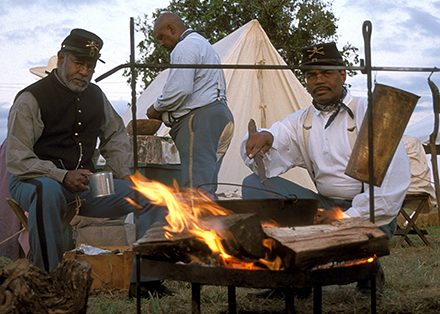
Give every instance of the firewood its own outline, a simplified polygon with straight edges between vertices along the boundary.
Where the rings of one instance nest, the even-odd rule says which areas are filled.
[[[163,228],[170,225],[165,221],[153,223],[146,232],[145,235],[133,244],[133,251],[138,254],[147,256],[166,261],[174,262],[181,261],[187,263],[194,259],[198,259],[208,264],[209,257],[211,254],[209,247],[203,242],[197,240],[194,235],[188,232],[176,233],[170,233]],[[169,233],[172,237],[165,237]]]
[[[8,314],[23,313],[49,314],[54,313],[61,314],[86,313],[88,297],[91,285],[93,280],[91,276],[91,266],[88,262],[80,260],[64,260],[53,272],[47,272],[42,270],[26,259],[20,259],[13,263],[8,265],[2,270],[0,280],[0,313]]]
[[[222,243],[227,253],[236,256],[245,256],[264,257],[264,247],[262,244],[265,235],[262,229],[258,215],[254,214],[233,214],[235,215],[215,216],[207,217],[201,220],[200,224],[203,229],[208,231],[213,230],[223,239]],[[153,224],[147,231],[144,236],[133,245],[133,251],[141,255],[145,255],[149,257],[155,257],[163,260],[188,262],[191,258],[197,258],[205,262],[211,256],[212,252],[206,244],[187,231],[180,233],[173,233],[171,237],[165,237],[166,231],[164,227],[169,225],[164,221]]]
[[[265,249],[262,243],[265,237],[266,237],[261,226],[260,217],[256,214],[235,214],[231,215],[205,217],[202,222],[202,226],[207,230],[214,229],[223,240],[222,242],[228,254],[238,257],[246,257],[261,258],[265,256]]]
[[[376,225],[362,218],[349,218],[340,220],[330,225],[318,225],[290,228],[263,228],[264,232],[271,238],[284,247],[277,249],[281,251],[291,251],[290,260],[285,260],[289,263],[285,268],[299,268],[303,267],[310,268],[320,265],[332,262],[342,262],[371,257],[375,255],[380,256],[389,255],[389,243],[388,238],[385,233],[376,228]]]

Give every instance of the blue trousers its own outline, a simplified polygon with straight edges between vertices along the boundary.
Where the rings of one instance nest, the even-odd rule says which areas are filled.
[[[40,268],[50,271],[56,268],[63,258],[63,234],[61,221],[66,211],[66,204],[75,201],[75,195],[58,182],[45,176],[22,181],[11,175],[9,186],[11,196],[19,203],[21,207],[29,213],[28,223],[29,227],[29,240],[34,262]],[[134,206],[129,203],[124,198],[134,199],[134,192],[133,185],[130,181],[114,179],[115,194],[106,197],[92,198],[89,191],[77,193],[79,197],[84,200],[78,213],[83,216],[101,218],[116,218],[126,215],[134,210]],[[139,216],[140,236],[144,235],[146,231],[154,222],[163,220],[167,213],[166,207],[152,205],[149,200],[140,193],[139,198],[139,204],[142,208]]]
[[[216,101],[206,106],[195,109],[186,115],[178,119],[171,127],[170,134],[174,141],[179,152],[181,165],[182,187],[195,188],[202,184],[214,183],[201,188],[215,196],[216,186],[218,182],[218,175],[223,158],[232,138],[234,126],[232,113],[223,101]]]
[[[334,206],[338,206],[343,211],[348,210],[351,206],[351,201],[340,199],[332,199],[316,193],[295,183],[280,177],[276,177],[268,179],[273,184],[274,191],[288,197],[295,196],[302,199],[315,199],[319,200],[318,208],[324,208],[329,210]],[[260,190],[259,189],[265,189],[259,178],[256,174],[251,174],[243,180],[242,197],[244,199],[256,199],[273,197],[275,196],[269,196],[268,192]],[[387,225],[376,227],[381,230],[388,236],[390,241],[395,232],[397,227],[397,217]],[[250,188],[252,187],[256,187],[258,189]],[[283,197],[280,194],[278,197]]]

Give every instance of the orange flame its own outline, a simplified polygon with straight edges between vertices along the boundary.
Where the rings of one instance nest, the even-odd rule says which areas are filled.
[[[377,255],[374,255],[374,256],[367,258],[352,261],[342,262],[334,262],[322,265],[317,266],[318,269],[325,269],[341,267],[345,267],[363,264],[370,263],[372,263],[377,257]]]
[[[274,247],[276,242],[272,239],[264,239],[263,241],[263,245],[269,249],[269,251],[266,255],[264,259],[259,259],[259,261],[271,270],[284,270],[284,266],[282,266],[282,259],[278,256],[277,255],[273,261],[269,260],[269,256],[272,251],[273,247]]]
[[[264,228],[273,228],[280,227],[280,225],[275,221],[271,219],[267,221],[264,221],[262,224],[263,229]]]
[[[232,256],[228,258],[221,256],[221,260],[220,265],[222,265],[228,268],[239,269],[256,270],[260,270],[264,269],[264,268],[256,266],[253,262],[247,262],[239,260]]]
[[[335,206],[333,207],[332,208],[334,212],[335,212],[337,216],[336,219],[343,219],[350,218],[350,216],[341,210],[339,207]]]
[[[184,192],[180,191],[175,181],[173,189],[158,182],[148,180],[139,173],[130,177],[135,185],[135,189],[149,199],[153,204],[161,206],[167,206],[168,210],[168,214],[165,218],[169,226],[163,228],[168,231],[165,235],[169,239],[176,233],[180,233],[187,231],[193,234],[199,239],[206,243],[212,252],[221,254],[225,257],[229,256],[221,243],[221,239],[214,230],[204,230],[200,225],[200,218],[205,216],[214,215],[226,215],[232,213],[206,198],[203,194],[195,193],[190,191]]]

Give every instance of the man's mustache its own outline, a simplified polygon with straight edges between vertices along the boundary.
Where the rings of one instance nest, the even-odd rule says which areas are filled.
[[[312,91],[313,93],[318,91],[321,90],[326,90],[331,91],[331,89],[329,87],[325,86],[321,86],[314,88]]]

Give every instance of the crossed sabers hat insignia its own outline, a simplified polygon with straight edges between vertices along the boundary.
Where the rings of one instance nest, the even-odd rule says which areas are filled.
[[[87,48],[91,47],[91,50],[89,54],[92,57],[96,56],[95,55],[95,49],[97,53],[98,51],[99,53],[99,48],[98,44],[94,41],[88,41],[88,43],[86,45]]]
[[[98,52],[99,50],[99,48],[96,42],[94,41],[88,41],[88,44],[86,44],[86,47],[90,47],[92,51],[96,49]]]
[[[312,50],[307,50],[307,52],[312,53],[307,57],[311,58],[316,54],[318,54],[325,55],[324,51],[321,51],[325,48],[323,47],[317,48],[316,46],[312,48],[314,49]]]

